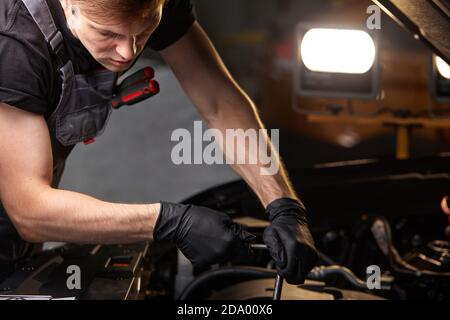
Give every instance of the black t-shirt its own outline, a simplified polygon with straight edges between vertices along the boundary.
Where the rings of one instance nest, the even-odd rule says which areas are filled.
[[[22,109],[49,117],[58,103],[61,91],[61,80],[59,76],[57,62],[43,36],[21,0],[0,0],[0,101]],[[152,35],[147,44],[151,48],[155,50],[161,50],[168,47],[182,37],[189,29],[195,20],[191,0],[169,0],[165,6],[161,23]],[[102,68],[87,51],[79,40],[74,37],[67,27],[64,13],[59,0],[47,0],[56,24],[64,38],[68,54],[74,65],[75,73],[86,73]]]

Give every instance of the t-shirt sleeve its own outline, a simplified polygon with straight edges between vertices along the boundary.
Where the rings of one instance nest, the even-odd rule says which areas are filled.
[[[194,12],[193,6],[190,0],[168,0],[163,10],[162,19],[158,27],[149,39],[148,46],[157,51],[165,49],[185,35],[196,20]]]
[[[47,66],[43,57],[35,52],[29,47],[20,41],[6,34],[0,33],[0,102],[28,111],[39,114],[45,114],[48,110],[48,86],[45,79],[49,77],[45,70]]]

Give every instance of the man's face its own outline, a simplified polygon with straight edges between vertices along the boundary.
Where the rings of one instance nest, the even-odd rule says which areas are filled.
[[[127,70],[136,59],[142,51],[149,38],[160,23],[162,12],[162,5],[154,15],[145,20],[113,21],[109,19],[84,15],[82,5],[77,7],[71,6],[69,1],[62,1],[69,27],[76,38],[78,38],[93,57],[97,61],[107,69],[113,72],[119,72]]]

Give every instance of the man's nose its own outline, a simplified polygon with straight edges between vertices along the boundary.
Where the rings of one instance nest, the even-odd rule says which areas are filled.
[[[117,45],[116,50],[123,60],[128,61],[133,59],[135,55],[134,40],[132,37],[131,38],[123,39],[120,40]]]

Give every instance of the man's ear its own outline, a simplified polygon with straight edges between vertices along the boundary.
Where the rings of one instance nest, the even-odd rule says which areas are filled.
[[[80,28],[80,18],[79,9],[77,5],[73,5],[71,0],[62,0],[65,4],[64,10],[66,18],[68,28],[69,28],[76,38],[78,38],[77,32]]]
[[[69,8],[70,2],[69,4],[69,0],[60,0],[60,2],[62,6],[65,11]]]
[[[66,14],[66,16],[71,15],[78,15],[79,10],[77,6],[78,5],[74,5],[71,0],[60,0],[62,6]]]

